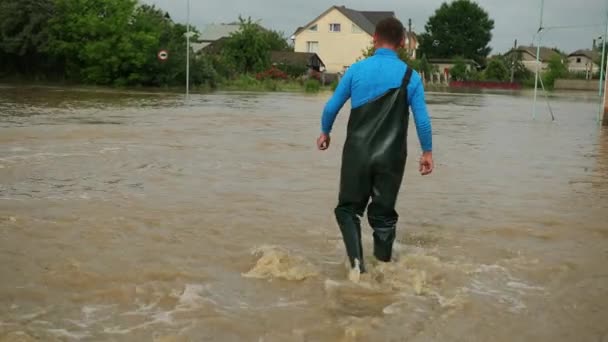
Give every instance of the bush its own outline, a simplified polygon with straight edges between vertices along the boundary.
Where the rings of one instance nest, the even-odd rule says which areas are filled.
[[[496,81],[500,82],[509,80],[510,75],[509,71],[503,60],[498,58],[494,58],[489,61],[487,68],[484,72],[485,74],[485,79],[489,81]]]
[[[306,82],[304,86],[305,86],[305,91],[310,93],[319,92],[321,88],[320,82],[316,80],[311,79],[307,81]]]
[[[269,79],[276,80],[284,80],[288,79],[288,75],[283,71],[278,69],[278,68],[273,67],[263,72],[256,74],[256,79],[259,80],[265,80]]]
[[[260,86],[260,82],[257,79],[245,74],[241,75],[231,83],[236,88],[245,90],[258,88]]]
[[[555,56],[549,61],[548,65],[549,69],[543,76],[543,80],[545,87],[549,89],[553,89],[555,80],[560,78],[564,78],[568,76],[568,72],[567,63],[563,63],[561,56]]]
[[[337,88],[339,84],[339,82],[337,78],[331,83],[331,85],[330,86],[332,91],[335,91]]]
[[[463,58],[457,58],[455,61],[454,65],[450,70],[450,75],[452,79],[452,80],[459,81],[467,80],[468,79],[468,75],[467,66]]]
[[[306,74],[308,67],[299,65],[289,64],[280,64],[275,67],[282,71],[289,77],[294,79],[302,76]]]

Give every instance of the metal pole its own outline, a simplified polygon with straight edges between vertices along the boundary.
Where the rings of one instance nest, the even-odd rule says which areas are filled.
[[[190,0],[187,0],[187,30],[186,35],[187,39],[186,66],[186,97],[189,98],[190,86]]]
[[[535,84],[534,97],[533,114],[532,118],[535,120],[537,111],[537,101],[538,87],[540,63],[540,51],[541,37],[541,33],[543,29],[543,24],[544,4],[544,0],[541,0],[540,15],[540,23],[539,28],[537,33],[538,37],[537,46],[536,61]]]
[[[518,58],[517,45],[517,38],[514,42],[514,45],[513,52],[511,55],[511,71],[510,82],[513,83],[514,83],[515,64],[516,58]]]
[[[608,89],[606,89],[608,86],[608,82],[604,82],[604,93],[602,103],[603,104],[598,113],[598,123],[600,123],[605,126],[608,126],[608,118],[606,104],[607,104],[607,100],[606,98]],[[605,75],[608,74],[608,70],[606,70]],[[606,66],[608,69],[608,64]]]
[[[606,57],[606,47],[608,35],[608,5],[606,11],[606,21],[605,26],[606,24],[604,35],[602,39],[602,57],[600,74],[599,87],[599,93],[601,106],[598,112],[597,117],[598,124],[601,120],[601,114],[604,110],[605,106],[604,86],[604,79],[606,75],[605,71]]]

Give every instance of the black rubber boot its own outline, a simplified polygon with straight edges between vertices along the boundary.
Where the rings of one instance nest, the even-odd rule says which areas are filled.
[[[361,238],[361,226],[360,219],[355,210],[346,206],[335,208],[335,215],[341,231],[349,260],[352,269],[357,265],[356,261],[358,259],[359,269],[362,274],[366,271],[365,268]]]
[[[370,225],[374,231],[373,235],[374,241],[374,255],[379,261],[386,262],[390,262],[392,258],[393,245],[396,238],[396,228],[397,218],[391,218],[375,216],[371,216],[368,211],[368,218]]]

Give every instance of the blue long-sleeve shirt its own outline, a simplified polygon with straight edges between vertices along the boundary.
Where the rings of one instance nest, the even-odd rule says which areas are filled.
[[[389,49],[377,49],[373,56],[354,64],[349,68],[340,82],[334,94],[324,108],[321,123],[322,132],[329,134],[339,111],[350,97],[352,108],[357,108],[381,96],[390,90],[401,86],[405,72],[408,66],[400,60],[395,52]],[[427,110],[422,80],[419,74],[414,71],[408,86],[408,102],[412,110],[417,132],[421,147],[424,152],[432,151],[432,130],[431,121]]]

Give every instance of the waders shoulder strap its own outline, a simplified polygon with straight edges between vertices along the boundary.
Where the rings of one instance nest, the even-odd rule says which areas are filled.
[[[413,69],[409,66],[407,66],[407,69],[404,75],[402,86],[407,89],[407,87],[409,84],[413,73]]]

